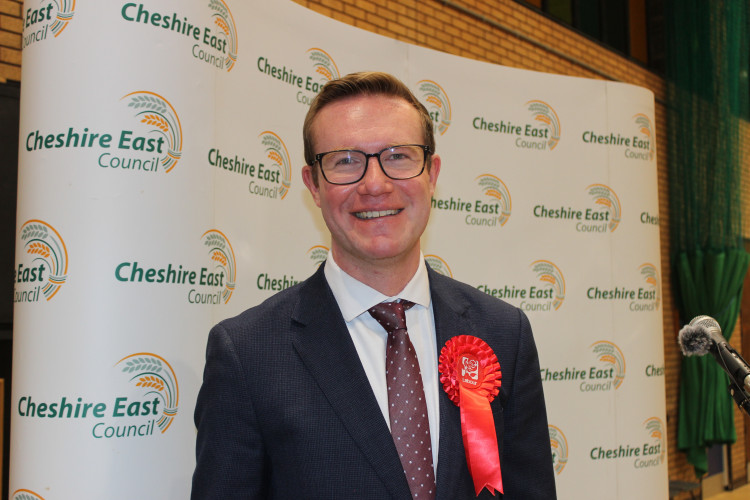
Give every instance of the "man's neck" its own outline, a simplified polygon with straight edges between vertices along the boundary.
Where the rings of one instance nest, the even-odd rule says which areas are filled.
[[[389,296],[394,296],[403,290],[415,274],[418,268],[421,255],[418,251],[414,257],[406,258],[380,259],[371,261],[352,263],[346,261],[342,262],[334,252],[333,256],[338,266],[345,272],[354,278],[383,294]]]

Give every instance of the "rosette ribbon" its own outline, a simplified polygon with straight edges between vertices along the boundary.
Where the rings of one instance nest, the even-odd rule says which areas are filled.
[[[477,496],[486,487],[494,496],[495,490],[503,494],[503,489],[496,430],[490,403],[499,392],[502,376],[500,366],[496,356],[486,342],[474,336],[462,335],[451,338],[442,349],[439,358],[440,380],[451,401],[460,408],[461,427],[468,468],[473,480]]]

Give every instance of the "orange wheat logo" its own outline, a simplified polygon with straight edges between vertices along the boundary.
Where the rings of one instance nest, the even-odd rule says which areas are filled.
[[[497,210],[497,219],[500,226],[505,225],[511,215],[512,208],[512,204],[510,192],[505,183],[497,177],[491,174],[483,174],[476,178],[483,194],[499,204],[499,210]]]
[[[554,109],[548,103],[538,100],[533,100],[526,103],[528,105],[528,109],[532,114],[535,121],[541,124],[548,129],[549,133],[547,140],[548,145],[550,150],[554,149],[560,140],[561,134],[561,126],[559,118]]]
[[[450,126],[452,118],[452,111],[450,101],[446,92],[440,85],[433,81],[429,80],[423,80],[417,83],[418,89],[423,103],[427,109],[435,127],[435,131],[443,136]]]
[[[45,500],[42,496],[30,490],[26,489],[17,489],[12,495],[11,500]]]
[[[600,362],[610,366],[612,370],[614,388],[618,389],[624,380],[626,372],[626,367],[625,358],[619,347],[612,342],[606,341],[598,341],[590,346]]]
[[[232,70],[237,60],[237,32],[232,14],[225,2],[222,0],[210,0],[209,7],[214,12],[212,16],[214,23],[224,35],[227,41],[227,54],[224,62],[224,66],[228,72]]]
[[[653,160],[656,153],[656,140],[653,127],[650,118],[644,114],[640,113],[635,115],[633,117],[637,126],[638,126],[640,132],[644,138],[640,145],[644,142],[647,149],[648,149],[649,159]]]
[[[618,195],[609,187],[602,184],[592,184],[587,187],[588,194],[592,197],[595,204],[600,207],[604,207],[609,214],[608,221],[608,228],[611,233],[617,228],[621,220],[622,207]]]
[[[539,260],[531,263],[532,271],[536,274],[539,281],[545,284],[553,290],[552,306],[555,310],[559,309],[565,300],[566,290],[565,279],[560,269],[552,262],[545,260]]]
[[[223,282],[218,283],[224,287],[221,296],[224,303],[228,303],[235,289],[236,283],[236,261],[233,249],[227,237],[219,230],[213,229],[206,232],[202,235],[202,240],[208,251],[212,271],[211,276],[223,276],[227,280]]]
[[[552,449],[553,467],[557,476],[561,473],[567,464],[569,452],[568,449],[568,442],[563,432],[557,427],[553,425],[548,425],[551,449]]]
[[[128,99],[128,107],[135,111],[135,116],[143,124],[149,127],[151,133],[161,137],[168,146],[167,150],[161,158],[160,162],[165,172],[169,172],[175,167],[181,156],[182,144],[182,129],[178,115],[172,105],[163,97],[153,92],[147,91],[137,91],[125,95],[122,99]]]
[[[20,238],[24,245],[25,253],[31,261],[31,265],[18,263],[16,273],[16,283],[42,284],[42,294],[49,302],[66,282],[68,270],[68,254],[64,240],[54,227],[41,220],[29,220],[21,227]]]
[[[327,258],[330,249],[322,245],[316,245],[307,250],[307,254],[308,258],[315,264],[316,268],[323,264]]]
[[[169,428],[177,414],[179,401],[179,389],[176,376],[170,364],[162,357],[152,353],[134,353],[117,362],[115,366],[120,365],[123,373],[128,374],[130,382],[143,391],[143,397],[154,396],[161,402],[161,415],[156,424],[163,434]]]
[[[281,174],[278,182],[280,182],[279,193],[281,199],[284,199],[288,193],[291,186],[291,160],[286,146],[284,142],[276,133],[269,131],[264,131],[259,135],[267,159],[271,161],[272,166],[276,167]],[[259,178],[262,174],[259,171]]]
[[[307,51],[310,61],[312,62],[314,71],[319,77],[320,86],[326,82],[339,78],[340,74],[337,65],[331,56],[324,50],[320,48],[311,48]]]
[[[431,269],[444,276],[453,277],[453,273],[445,260],[438,256],[430,254],[431,255],[425,255],[425,260]]]

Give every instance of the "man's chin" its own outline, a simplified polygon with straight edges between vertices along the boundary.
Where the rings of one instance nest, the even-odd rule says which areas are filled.
[[[347,257],[358,261],[370,263],[375,262],[385,263],[409,259],[419,255],[419,248],[417,247],[415,252],[413,248],[404,248],[402,243],[397,240],[390,238],[386,239],[375,237],[365,245],[359,246],[351,252],[347,252]],[[337,252],[333,254],[338,262],[341,252]]]

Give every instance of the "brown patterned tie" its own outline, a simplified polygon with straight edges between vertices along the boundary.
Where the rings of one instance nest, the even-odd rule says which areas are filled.
[[[388,391],[389,412],[391,432],[414,499],[434,499],[436,489],[434,475],[430,433],[427,409],[418,358],[410,340],[406,328],[405,311],[415,304],[407,301],[381,303],[369,309],[369,313],[384,327],[388,334],[386,357],[386,375]]]

